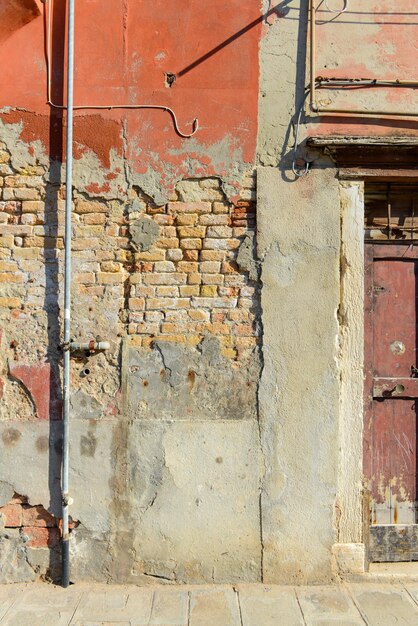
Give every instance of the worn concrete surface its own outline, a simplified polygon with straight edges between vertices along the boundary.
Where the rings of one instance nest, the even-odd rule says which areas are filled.
[[[343,544],[363,542],[363,467],[362,463],[363,449],[363,402],[364,320],[364,204],[363,181],[340,182],[341,212],[341,278],[340,303],[338,314],[340,329],[339,346],[340,344],[339,367],[341,379],[340,396],[340,440],[341,452],[339,466],[338,515],[338,541]]]
[[[418,583],[395,584],[363,582],[332,586],[317,586],[303,587],[254,585],[223,586],[153,587],[89,585],[77,584],[66,590],[44,584],[12,585],[0,586],[0,624],[10,626],[62,626],[66,625],[79,626],[119,625],[130,626],[401,626],[415,626],[418,622]]]
[[[253,420],[175,422],[74,419],[71,424],[72,450],[70,466],[70,481],[76,488],[70,515],[78,523],[72,534],[71,550],[77,579],[105,580],[109,579],[152,582],[160,578],[179,582],[230,581],[254,581],[260,578],[261,564],[259,495],[261,471],[257,422]],[[40,455],[37,445],[40,438],[59,442],[61,423],[40,422],[36,432],[30,424],[16,424],[19,439],[4,449],[3,491],[12,483],[18,493],[25,493],[32,505],[50,502],[49,509],[59,517],[59,450],[53,448]],[[0,573],[1,583],[34,579],[34,570],[28,566],[28,549],[18,530],[0,529],[4,542],[1,550],[8,550],[7,568]],[[29,465],[39,479],[28,484],[26,469]],[[31,557],[48,558],[47,550],[37,549]],[[2,434],[11,429],[9,422],[1,426]]]
[[[135,423],[130,431],[129,442],[130,492],[133,524],[136,529],[133,539],[134,554],[133,575],[140,580],[146,576],[151,580],[159,577],[174,581],[202,582],[208,580],[219,582],[258,580],[261,575],[261,558],[259,495],[261,464],[258,443],[258,426],[254,420],[213,422],[201,421],[163,423],[159,422]]]
[[[128,347],[122,362],[122,376],[126,383],[125,395],[126,399],[125,413],[132,419],[163,419],[178,420],[213,419],[240,420],[257,418],[257,390],[260,368],[259,358],[257,352],[253,353],[247,361],[239,366],[221,355],[219,343],[216,338],[206,337],[195,349],[184,345],[155,340],[152,350]]]
[[[340,223],[338,186],[333,168],[328,168],[324,167],[292,186],[284,179],[279,169],[258,167],[258,231],[257,252],[261,262],[263,343],[263,368],[259,390],[260,427],[265,472],[262,495],[263,544],[264,550],[264,580],[270,582],[299,582],[326,581],[332,578],[330,551],[336,537],[335,506],[337,491],[338,464],[339,396],[338,347],[339,326],[337,317],[340,295],[339,265]]]

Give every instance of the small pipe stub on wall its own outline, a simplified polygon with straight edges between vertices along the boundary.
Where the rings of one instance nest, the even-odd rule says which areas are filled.
[[[74,352],[79,351],[93,352],[104,351],[110,349],[110,343],[106,341],[100,341],[92,340],[88,342],[76,342],[72,341],[70,344],[70,351]]]

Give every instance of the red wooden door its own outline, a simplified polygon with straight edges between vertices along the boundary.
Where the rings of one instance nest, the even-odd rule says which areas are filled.
[[[418,385],[417,370],[417,301],[418,253],[414,246],[409,245],[368,243],[366,247],[365,304],[365,418],[364,464],[365,474],[369,481],[371,496],[371,560],[418,560],[417,499],[417,411]]]

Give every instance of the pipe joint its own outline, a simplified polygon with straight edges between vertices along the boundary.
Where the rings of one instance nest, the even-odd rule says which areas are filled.
[[[73,352],[81,351],[92,352],[96,352],[108,350],[110,349],[110,342],[104,341],[92,340],[88,342],[77,342],[71,341],[69,345],[69,349]]]
[[[72,505],[74,501],[73,498],[70,497],[68,493],[63,493],[62,496],[62,505],[65,507]]]

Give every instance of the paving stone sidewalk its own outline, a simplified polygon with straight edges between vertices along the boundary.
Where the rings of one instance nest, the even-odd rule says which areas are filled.
[[[66,590],[49,584],[8,585],[0,586],[0,626],[62,626],[66,625],[89,626],[265,626],[418,626],[418,583],[353,583],[344,585],[299,587],[261,585],[160,587],[117,586],[77,584]]]

